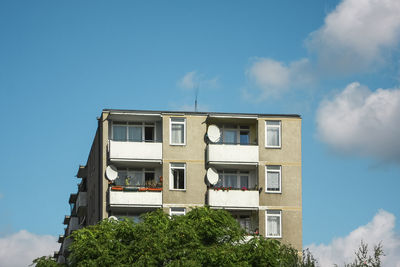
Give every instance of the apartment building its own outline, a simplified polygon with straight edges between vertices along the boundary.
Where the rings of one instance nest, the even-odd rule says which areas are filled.
[[[65,238],[73,231],[87,225],[92,225],[105,218],[114,217],[128,217],[138,221],[140,214],[161,208],[170,215],[183,215],[192,208],[206,205],[216,209],[227,209],[250,235],[256,233],[269,238],[275,238],[292,245],[298,250],[302,250],[301,117],[297,115],[157,111],[104,109],[98,119],[98,126],[86,165],[79,167],[77,177],[81,179],[77,193],[70,195],[71,214],[64,217],[65,233],[58,238],[62,248],[54,256],[62,263],[68,255],[69,238]]]

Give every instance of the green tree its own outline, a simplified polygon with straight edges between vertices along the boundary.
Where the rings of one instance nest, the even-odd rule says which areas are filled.
[[[369,255],[368,244],[367,244],[362,241],[361,242],[360,246],[358,249],[355,253],[355,258],[353,262],[349,264],[345,264],[345,267],[380,267],[381,265],[381,257],[384,256],[383,248],[381,242],[377,245],[375,245],[373,251],[373,255]]]
[[[75,231],[71,234],[73,241],[70,247],[70,255],[68,259],[68,265],[73,266],[274,266],[305,266],[314,267],[316,262],[309,253],[308,261],[304,261],[295,249],[276,240],[266,239],[260,236],[245,242],[246,234],[237,222],[227,211],[210,209],[205,207],[193,209],[184,216],[177,216],[171,217],[160,210],[143,215],[141,223],[135,223],[129,220],[118,221],[112,220],[103,220],[96,225]]]

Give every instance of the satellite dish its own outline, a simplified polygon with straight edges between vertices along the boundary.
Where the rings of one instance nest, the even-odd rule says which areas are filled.
[[[107,219],[110,221],[115,220],[113,221],[118,221],[118,218],[115,216],[111,216]]]
[[[107,166],[106,171],[106,175],[108,180],[113,181],[118,177],[118,172],[116,167],[112,165],[108,165],[110,166]]]
[[[219,127],[215,125],[209,125],[207,132],[208,139],[212,142],[215,143],[219,141],[221,135]]]
[[[208,182],[212,185],[214,185],[218,183],[219,177],[218,172],[213,168],[208,168],[207,173],[207,178]]]

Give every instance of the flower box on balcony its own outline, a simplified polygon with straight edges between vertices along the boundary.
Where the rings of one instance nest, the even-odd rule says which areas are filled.
[[[158,192],[163,190],[161,189],[163,188],[147,188],[147,191],[158,191]]]
[[[155,191],[159,192],[162,191],[162,188],[140,188],[139,191]]]
[[[111,190],[116,191],[123,191],[123,187],[121,186],[113,186],[112,185]]]

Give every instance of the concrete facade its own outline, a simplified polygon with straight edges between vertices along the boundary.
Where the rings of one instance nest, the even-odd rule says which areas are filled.
[[[77,177],[82,179],[78,194],[71,195],[71,215],[63,221],[67,226],[66,235],[70,234],[69,222],[74,229],[94,224],[103,219],[111,216],[137,219],[140,214],[160,208],[172,215],[187,212],[192,208],[208,205],[212,208],[227,209],[250,234],[258,233],[269,238],[276,238],[302,251],[302,195],[301,156],[301,117],[297,115],[214,113],[122,110],[103,110],[98,120],[98,126],[86,165],[79,168]],[[218,141],[208,138],[207,132],[210,125],[215,125],[219,132]],[[65,238],[61,238],[62,250],[56,254],[60,263],[67,255],[67,248],[64,242]],[[115,181],[106,175],[106,170],[111,166],[118,171]],[[215,184],[211,184],[207,172],[210,168],[217,174]],[[76,207],[78,196],[85,196],[85,203],[80,198]]]

